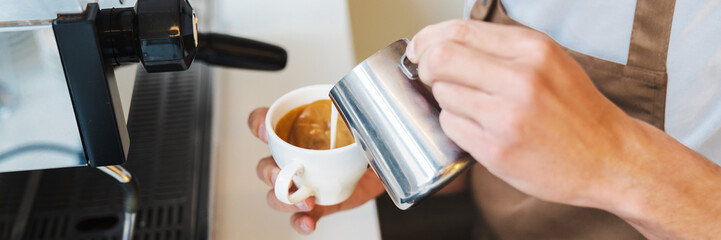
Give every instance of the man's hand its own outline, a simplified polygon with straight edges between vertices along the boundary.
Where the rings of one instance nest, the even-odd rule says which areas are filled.
[[[549,201],[587,205],[596,198],[589,192],[600,188],[608,178],[627,173],[625,169],[619,169],[618,161],[627,158],[623,149],[625,130],[634,128],[637,123],[598,91],[580,66],[551,39],[542,33],[518,27],[509,27],[476,21],[456,20],[426,27],[415,36],[407,51],[409,59],[419,64],[420,79],[432,87],[433,93],[442,108],[440,119],[441,125],[446,134],[493,173],[520,190]]]
[[[300,234],[309,234],[313,232],[319,219],[324,216],[340,211],[351,209],[359,206],[375,198],[384,191],[382,184],[373,171],[369,168],[361,178],[357,184],[355,189],[351,196],[345,201],[339,204],[330,206],[322,206],[314,204],[315,199],[312,197],[305,200],[294,205],[290,205],[283,203],[276,198],[273,189],[269,190],[266,196],[266,200],[269,206],[278,211],[291,212],[296,213],[291,216],[291,224]],[[260,160],[256,169],[259,178],[265,182],[268,186],[273,187],[276,179],[280,171],[273,158],[270,156]],[[266,114],[269,108],[258,108],[249,115],[248,124],[254,135],[263,141],[267,143],[267,137],[264,124]]]
[[[687,148],[656,128],[630,117],[598,91],[582,68],[549,37],[534,30],[467,20],[452,20],[427,27],[416,35],[408,47],[406,54],[410,60],[419,64],[419,74],[422,81],[432,86],[433,94],[441,106],[440,123],[446,134],[492,173],[523,192],[548,201],[603,209],[623,217],[648,237],[697,239],[714,235],[712,229],[721,230],[720,205],[716,203],[721,193],[721,173],[718,166]],[[710,190],[716,198],[707,198]]]

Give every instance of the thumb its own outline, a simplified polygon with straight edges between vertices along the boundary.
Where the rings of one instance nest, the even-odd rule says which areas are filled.
[[[249,114],[248,120],[248,124],[249,128],[254,135],[262,141],[267,143],[267,136],[265,122],[265,118],[268,111],[268,107],[262,107],[254,110]]]

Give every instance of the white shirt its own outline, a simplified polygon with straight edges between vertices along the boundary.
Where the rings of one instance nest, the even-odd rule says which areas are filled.
[[[667,60],[668,81],[665,126],[666,132],[682,143],[721,165],[721,0],[706,0],[686,1],[680,0],[676,3]],[[511,17],[521,23],[546,33],[562,45],[579,52],[618,63],[626,64],[636,2],[627,0],[594,0],[588,1],[566,0],[503,0],[504,5]],[[468,6],[476,1],[470,0]]]

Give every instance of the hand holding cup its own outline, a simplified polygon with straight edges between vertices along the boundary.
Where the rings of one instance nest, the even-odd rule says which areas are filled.
[[[367,161],[357,143],[331,150],[316,150],[300,148],[282,140],[275,132],[274,127],[282,116],[294,108],[317,100],[326,98],[331,85],[316,85],[296,90],[280,98],[270,109],[264,108],[257,109],[251,113],[248,121],[251,131],[260,139],[269,143],[274,157],[268,157],[261,160],[257,166],[258,177],[277,190],[271,190],[267,196],[267,202],[273,208],[280,211],[296,212],[291,218],[291,223],[299,233],[308,234],[315,229],[317,221],[323,216],[339,211],[355,208],[376,197],[384,191],[382,184],[371,169],[367,168]],[[287,190],[294,190],[296,185],[298,190],[291,194]],[[278,194],[283,201],[279,200]]]

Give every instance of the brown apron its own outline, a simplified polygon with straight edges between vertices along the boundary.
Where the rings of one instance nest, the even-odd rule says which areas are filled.
[[[603,210],[576,207],[543,201],[520,192],[488,172],[484,167],[478,164],[472,169],[471,186],[481,219],[476,228],[477,239],[645,239],[634,228],[619,218]],[[584,69],[599,90],[629,115],[663,129],[667,80],[666,65],[667,52],[675,1],[671,0],[637,0],[627,64],[625,65],[596,58],[567,49],[566,50]],[[508,16],[500,1],[494,0],[478,0],[471,11],[472,19],[512,25],[522,25]]]

